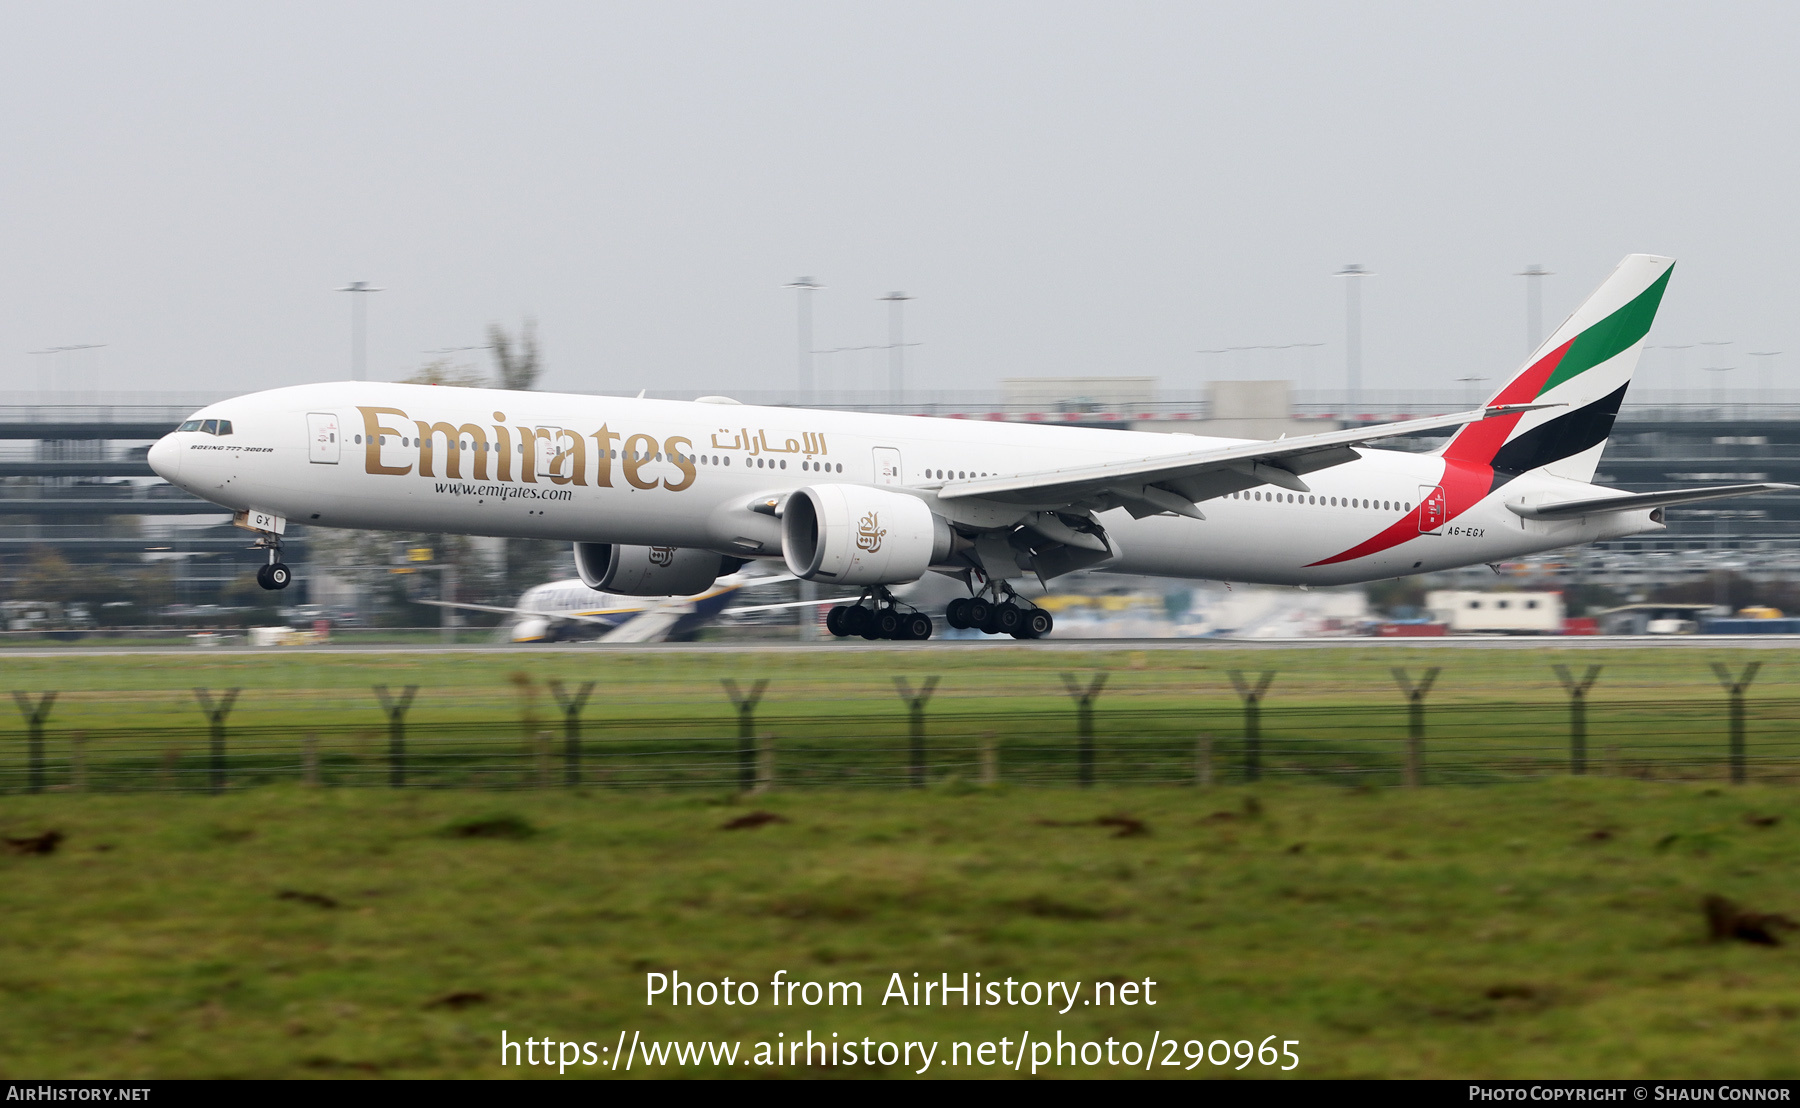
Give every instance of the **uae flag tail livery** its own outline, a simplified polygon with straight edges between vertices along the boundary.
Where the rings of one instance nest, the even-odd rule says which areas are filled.
[[[1476,500],[1520,475],[1537,469],[1573,481],[1591,481],[1673,270],[1674,259],[1640,254],[1626,257],[1604,283],[1537,349],[1522,369],[1494,395],[1487,405],[1544,404],[1550,407],[1465,425],[1444,448],[1448,482],[1469,483]]]
[[[1494,394],[1485,406],[1490,410],[1517,405],[1532,409],[1467,423],[1439,451],[1443,464],[1441,491],[1414,509],[1418,519],[1403,519],[1383,533],[1314,565],[1328,565],[1357,559],[1453,521],[1525,474],[1536,474],[1579,484],[1591,482],[1672,273],[1675,259],[1647,254],[1628,255],[1591,296],[1532,354],[1523,367]]]

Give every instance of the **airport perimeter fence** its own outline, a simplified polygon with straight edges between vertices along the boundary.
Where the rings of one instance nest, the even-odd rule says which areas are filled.
[[[1437,671],[1396,672],[1388,697],[1335,704],[1284,702],[1269,689],[1274,673],[1232,673],[1234,697],[1196,697],[1191,705],[1106,698],[1106,674],[1066,674],[1052,697],[932,700],[937,682],[897,679],[894,699],[772,704],[767,683],[724,682],[716,711],[694,712],[689,704],[628,708],[593,696],[595,682],[555,688],[557,702],[535,718],[420,714],[436,690],[375,686],[355,698],[359,707],[331,712],[282,712],[276,723],[242,711],[256,691],[194,690],[189,722],[156,721],[132,708],[131,694],[86,694],[111,713],[60,727],[55,693],[14,691],[19,728],[0,740],[0,792],[219,791],[286,782],[325,787],[765,790],[810,787],[1204,785],[1278,779],[1375,786],[1474,785],[1583,774],[1667,780],[1789,782],[1800,780],[1800,698],[1754,695],[1754,664],[1740,672],[1718,667],[1719,692],[1706,697],[1604,699],[1593,690],[1595,674],[1560,671],[1562,700],[1430,700]]]

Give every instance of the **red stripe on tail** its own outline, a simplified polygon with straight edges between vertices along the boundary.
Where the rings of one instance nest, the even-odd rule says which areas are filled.
[[[1524,413],[1481,420],[1464,426],[1444,451],[1445,468],[1441,482],[1446,498],[1446,523],[1468,510],[1493,490],[1492,460],[1511,435]],[[1493,405],[1520,404],[1534,400],[1575,341],[1573,337],[1519,374],[1489,404]],[[1408,515],[1372,537],[1343,552],[1308,566],[1320,566],[1357,559],[1395,547],[1418,536],[1423,504],[1419,504]]]
[[[1482,420],[1464,426],[1446,448],[1443,456],[1449,462],[1489,463],[1511,435],[1524,413]],[[1575,341],[1573,337],[1518,375],[1490,402],[1490,406],[1528,403],[1535,399]]]
[[[1447,461],[1440,482],[1445,494],[1445,523],[1455,519],[1477,503],[1491,491],[1493,471],[1487,464],[1456,461]],[[1337,555],[1309,564],[1308,568],[1352,560],[1387,550],[1418,537],[1421,533],[1420,525],[1426,506],[1421,501],[1403,518],[1374,536]]]
[[[1420,532],[1418,525],[1423,508],[1423,504],[1415,506],[1413,511],[1383,531],[1352,548],[1337,555],[1309,564],[1306,568],[1356,559],[1391,548],[1418,536]]]

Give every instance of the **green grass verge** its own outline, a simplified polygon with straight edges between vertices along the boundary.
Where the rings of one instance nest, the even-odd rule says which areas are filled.
[[[0,948],[0,1077],[549,1076],[498,1066],[499,1033],[613,1043],[621,1029],[651,1039],[774,1040],[778,1034],[975,1042],[1010,1037],[1299,1040],[1300,1076],[1796,1078],[1800,934],[1783,947],[1708,942],[1699,901],[1714,892],[1761,910],[1800,916],[1793,878],[1800,815],[1783,789],[1568,779],[1485,789],[1353,790],[1291,784],[1233,788],[814,790],[743,799],[701,794],[256,789],[220,797],[62,794],[0,799],[0,830],[12,837],[57,828],[68,837],[51,856],[0,856],[7,940]],[[905,1009],[878,1003],[889,973],[1045,980],[1155,979],[1156,1007]],[[645,1007],[645,972],[673,969],[690,978],[769,981],[774,974],[864,983],[864,1006],[794,1010],[757,1007]],[[1147,833],[1123,837],[1091,821],[1112,814],[1143,821]],[[751,830],[720,829],[753,807],[786,817]],[[829,1072],[803,1067],[736,1068],[731,1075]],[[1124,1075],[1106,1066],[1061,1074]],[[937,1076],[1000,1072],[934,1068]],[[1234,1072],[1204,1063],[1193,1076]]]

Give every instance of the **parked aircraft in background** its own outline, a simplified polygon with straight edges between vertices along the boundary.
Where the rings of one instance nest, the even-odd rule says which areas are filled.
[[[626,596],[701,595],[749,559],[764,559],[805,580],[862,590],[827,616],[833,634],[918,639],[933,633],[931,617],[898,604],[891,589],[935,571],[961,578],[970,593],[945,608],[951,625],[1032,638],[1052,629],[1051,614],[1017,595],[1015,579],[1052,579],[1077,569],[1282,585],[1347,584],[1511,559],[1531,553],[1663,529],[1664,507],[1793,487],[1762,483],[1630,495],[1592,480],[1672,269],[1672,259],[1631,254],[1480,410],[1270,441],[739,405],[721,396],[686,402],[359,382],[306,385],[260,392],[208,406],[150,448],[149,464],[169,482],[231,509],[267,552],[262,584],[284,588],[290,576],[278,553],[287,523],[569,540],[586,586]],[[1436,430],[1455,434],[1429,454],[1373,448],[1370,442]],[[1446,358],[1446,377],[1465,368]]]
[[[816,606],[833,600],[787,602],[731,608],[741,590],[795,580],[790,576],[757,576],[735,573],[719,578],[710,589],[693,595],[644,598],[606,592],[591,588],[576,577],[537,584],[524,591],[513,606],[504,606],[430,600],[421,603],[441,607],[509,616],[501,632],[506,641],[525,643],[589,640],[626,643],[655,642],[688,636],[722,615]]]

